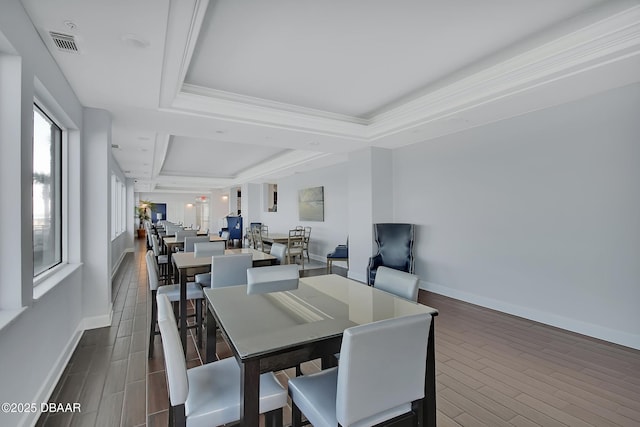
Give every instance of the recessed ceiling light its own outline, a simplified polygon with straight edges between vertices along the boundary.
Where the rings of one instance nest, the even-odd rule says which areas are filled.
[[[151,43],[147,40],[138,35],[129,33],[130,34],[125,34],[121,36],[122,41],[131,46],[138,48],[148,48]]]

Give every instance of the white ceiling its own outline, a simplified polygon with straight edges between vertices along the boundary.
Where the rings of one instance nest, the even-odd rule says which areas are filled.
[[[22,0],[28,14],[83,105],[108,110],[113,118],[113,154],[126,176],[135,179],[137,191],[191,191],[199,193],[249,182],[259,182],[345,160],[349,152],[371,146],[394,148],[583,97],[593,93],[640,80],[640,8],[636,0],[458,0],[436,1],[412,0],[326,0],[319,2],[292,0],[96,0]],[[51,30],[75,35],[80,51],[77,55],[56,50],[47,33]]]

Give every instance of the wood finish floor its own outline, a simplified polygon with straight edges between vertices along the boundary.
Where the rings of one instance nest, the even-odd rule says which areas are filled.
[[[441,314],[435,319],[438,426],[640,426],[640,352],[426,292],[420,291],[419,301],[438,309]],[[136,254],[128,254],[113,283],[115,299],[112,327],[86,331],[51,397],[50,402],[81,402],[83,413],[43,416],[38,421],[37,426],[166,426],[168,422],[168,401],[160,336],[155,338],[155,358],[147,360],[149,297],[143,244],[139,240]],[[200,356],[194,342],[190,339],[187,356],[189,367],[201,364]],[[306,374],[320,368],[315,360],[302,366]],[[289,370],[276,374],[284,385],[293,372]],[[220,358],[231,355],[219,337]],[[304,275],[324,274],[324,269],[304,271]],[[285,425],[290,424],[290,411],[285,410]],[[344,268],[333,271],[344,274]]]

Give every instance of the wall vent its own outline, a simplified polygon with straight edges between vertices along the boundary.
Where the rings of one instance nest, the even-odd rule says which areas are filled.
[[[73,53],[80,53],[74,36],[72,35],[51,31],[49,33],[55,46],[61,51]]]

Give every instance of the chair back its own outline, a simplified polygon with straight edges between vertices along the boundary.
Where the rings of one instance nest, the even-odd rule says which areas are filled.
[[[247,277],[247,294],[257,294],[290,290],[297,289],[299,282],[299,274],[298,265],[282,265],[262,267],[249,268],[246,273]]]
[[[336,406],[336,418],[340,424],[346,426],[362,420],[368,420],[363,424],[372,425],[392,417],[394,412],[402,413],[411,409],[410,403],[424,397],[427,345],[431,319],[430,314],[419,314],[409,316],[384,320],[349,328],[344,331],[338,370]]]
[[[211,287],[215,288],[231,286],[242,285],[247,283],[247,269],[252,268],[253,258],[253,254],[232,254],[216,256],[212,256],[211,275]]]
[[[161,254],[159,245],[158,240],[158,236],[156,235],[152,235],[152,249],[156,257],[160,255]]]
[[[175,233],[176,242],[184,242],[185,237],[192,236],[196,236],[198,231],[194,230],[180,230]]]
[[[302,249],[304,245],[304,229],[294,229],[289,230],[288,245],[287,245],[289,253],[301,253]]]
[[[165,229],[166,231],[166,235],[169,236],[173,236],[175,235],[177,231],[179,231],[183,230],[183,227],[178,225],[174,225],[167,225]]]
[[[195,243],[200,242],[209,242],[209,237],[208,235],[206,236],[186,236],[184,242],[184,251],[187,252],[194,252],[194,247]]]
[[[203,257],[208,257],[220,255],[224,255],[225,251],[225,242],[221,241],[210,242],[196,242],[194,245],[194,255],[196,258]]]
[[[409,273],[382,266],[377,269],[377,271],[374,283],[374,287],[396,295],[408,300],[417,301],[419,285],[419,277]]]
[[[149,286],[151,291],[157,290],[159,286],[159,270],[154,252],[152,250],[148,250],[145,256],[148,275]]]
[[[153,244],[152,239],[152,235],[156,233],[154,233],[152,228],[146,224],[145,223],[146,234],[148,247],[151,248]]]
[[[171,405],[174,406],[185,404],[187,398],[189,389],[186,363],[176,322],[171,308],[171,304],[167,296],[163,294],[157,294],[158,318],[158,323],[161,335],[169,394]]]
[[[271,251],[270,254],[276,258],[277,258],[279,264],[285,264],[285,260],[287,248],[287,246],[281,243],[273,243],[271,247]]]
[[[378,252],[382,258],[382,265],[399,270],[414,273],[414,267],[413,249],[414,239],[414,224],[388,223],[380,223],[374,224],[375,240],[378,246]]]
[[[255,226],[252,230],[252,234],[253,246],[254,249],[264,251],[265,247],[262,237],[263,235],[260,228]]]

